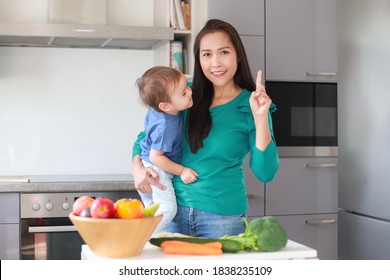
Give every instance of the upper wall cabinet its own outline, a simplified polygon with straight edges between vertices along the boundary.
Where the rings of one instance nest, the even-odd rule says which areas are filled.
[[[227,21],[235,27],[240,36],[244,46],[253,78],[256,79],[258,69],[259,70],[263,70],[263,74],[265,69],[264,38],[264,0],[244,0],[240,1],[234,0],[208,0],[208,18],[211,19],[215,18]],[[240,11],[241,16],[237,16],[237,11]]]
[[[42,23],[46,23],[47,21],[48,0],[0,0],[0,22],[15,22]]]
[[[246,53],[252,76],[256,81],[257,75],[257,71],[262,70],[264,74],[265,64],[264,61],[265,61],[264,52],[264,36],[254,36],[240,35],[240,37],[243,43]],[[262,80],[263,78],[263,83],[264,81],[264,76],[263,74]]]
[[[322,82],[336,82],[337,78],[336,5],[336,0],[266,0],[266,79],[277,81],[299,81]]]
[[[208,0],[208,14],[210,19],[215,18],[223,20],[228,22],[234,26],[237,30],[240,35],[264,35],[264,0],[243,0],[239,1],[235,0]]]

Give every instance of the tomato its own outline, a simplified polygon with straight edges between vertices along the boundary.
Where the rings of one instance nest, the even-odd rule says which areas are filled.
[[[143,203],[139,200],[138,199],[126,198],[121,198],[123,199],[119,199],[116,203],[116,214],[118,218],[131,218],[129,219],[138,218],[142,218],[144,213],[144,207]]]

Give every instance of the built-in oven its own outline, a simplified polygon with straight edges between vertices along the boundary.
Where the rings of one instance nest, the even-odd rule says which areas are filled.
[[[79,197],[83,195],[87,195],[93,197],[107,197],[115,201],[121,198],[139,198],[137,191],[103,191],[105,192],[71,193],[21,193],[21,244],[20,255],[22,260],[77,260],[81,259],[81,246],[85,243],[69,219],[68,216],[72,211],[74,201]]]
[[[337,83],[287,82],[267,81],[265,84],[267,93],[278,108],[273,115],[273,129],[280,156],[288,157],[313,156],[338,156],[337,117]]]

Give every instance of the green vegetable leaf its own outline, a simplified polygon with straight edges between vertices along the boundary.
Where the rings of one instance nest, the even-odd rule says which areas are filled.
[[[254,250],[258,251],[259,249],[256,244],[257,242],[258,236],[253,233],[246,218],[244,216],[243,220],[245,224],[246,228],[244,233],[237,235],[232,236],[226,235],[220,238],[221,239],[225,239],[232,240],[236,241],[240,243],[242,247],[242,250]]]

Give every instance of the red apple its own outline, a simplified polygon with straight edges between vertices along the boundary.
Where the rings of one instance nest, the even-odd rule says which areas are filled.
[[[78,215],[85,209],[91,207],[92,203],[94,202],[94,198],[85,195],[85,196],[78,197],[75,201],[73,205],[73,214]]]
[[[115,208],[114,203],[111,199],[103,197],[99,197],[95,199],[95,200],[92,204],[90,210],[90,214],[92,218],[113,218],[116,212]]]

